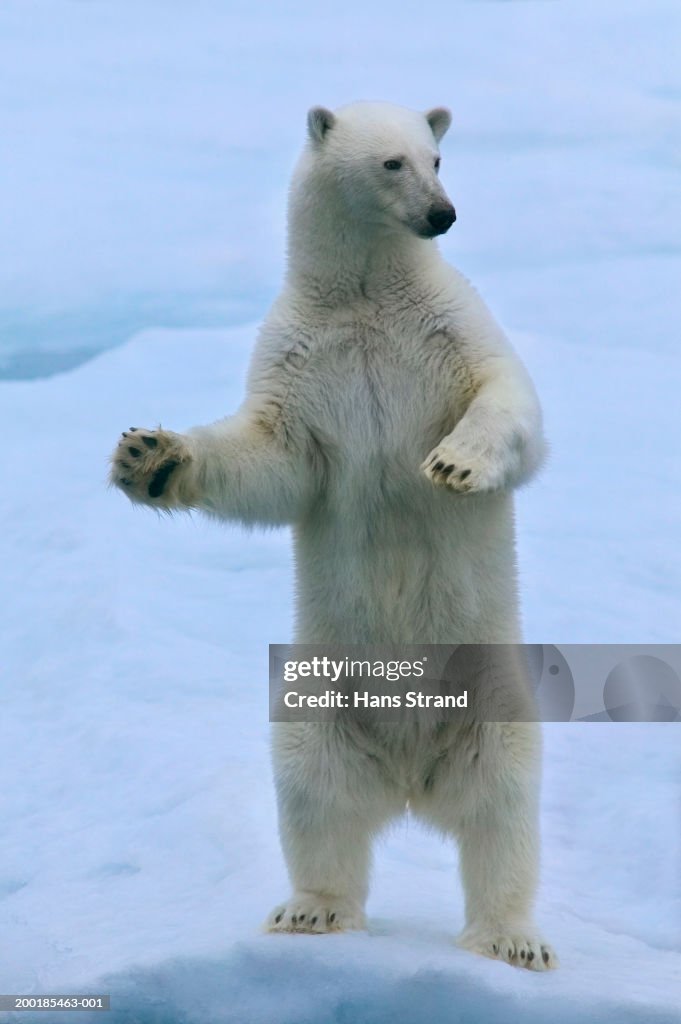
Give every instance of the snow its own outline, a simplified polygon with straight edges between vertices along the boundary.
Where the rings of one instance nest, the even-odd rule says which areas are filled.
[[[678,279],[678,106],[681,93],[677,40],[681,16],[676,0],[574,0],[570,3],[432,0],[426,19],[417,4],[351,0],[339,5],[298,0],[268,7],[240,2],[159,0],[5,0],[0,6],[0,55],[3,71],[0,136],[11,141],[0,167],[0,232],[8,257],[0,263],[0,375],[31,377],[68,366],[139,331],[155,326],[214,327],[258,320],[278,288],[284,253],[284,208],[288,175],[302,142],[306,109],[315,102],[333,106],[358,98],[390,99],[414,107],[450,103],[455,118],[444,148],[443,175],[459,212],[456,230],[442,242],[446,253],[486,290],[506,324],[565,337],[582,345],[675,348],[670,317],[681,313]],[[575,296],[590,302],[587,324]]]
[[[539,920],[561,955],[562,968],[539,976],[465,954],[452,944],[464,916],[454,850],[407,818],[378,847],[367,934],[316,937],[260,935],[259,923],[288,889],[277,840],[268,758],[267,645],[291,636],[292,579],[288,536],[142,512],[105,487],[108,454],[122,428],[162,423],[176,429],[217,418],[237,405],[257,321],[277,287],[283,265],[285,180],[300,142],[306,106],[367,96],[424,106],[451,102],[456,124],[444,147],[443,176],[460,214],[442,249],[474,279],[509,329],[543,397],[553,456],[542,478],[518,496],[525,635],[530,642],[674,643],[680,620],[678,405],[679,224],[674,148],[681,84],[673,43],[681,18],[674,0],[633,3],[434,3],[425,23],[415,8],[346,3],[342,11],[295,2],[279,13],[245,5],[7,0],[0,8],[3,79],[0,131],[14,142],[10,160],[0,163],[2,231],[13,257],[0,266],[0,303],[6,376],[0,383],[5,485],[0,494],[3,617],[0,692],[2,992],[110,991],[113,1009],[107,1016],[56,1014],[54,1020],[266,1024],[481,1022],[660,1024],[681,1019],[681,746],[676,725],[546,725],[542,820],[544,844]]]

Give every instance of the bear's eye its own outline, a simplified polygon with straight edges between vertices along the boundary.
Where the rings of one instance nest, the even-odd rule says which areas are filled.
[[[434,167],[436,171],[439,171],[440,166],[441,162],[441,158],[439,156],[435,159],[434,163]]]
[[[383,165],[385,169],[389,170],[394,171],[401,169],[402,165],[402,161],[394,159],[386,160]]]

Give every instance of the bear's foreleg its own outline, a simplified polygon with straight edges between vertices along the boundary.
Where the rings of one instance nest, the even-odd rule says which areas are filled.
[[[263,422],[247,416],[235,416],[206,427],[195,428],[184,435],[161,429],[151,430],[132,428],[124,432],[113,454],[110,482],[119,488],[135,503],[144,504],[161,510],[200,509],[221,518],[238,520],[250,524],[278,525],[293,522],[310,498],[314,484],[310,463],[303,452],[285,443]]]
[[[529,480],[539,467],[545,455],[541,411],[531,382],[521,367],[504,361],[499,371],[482,385],[467,410],[454,429],[424,460],[421,469],[434,484],[446,486],[459,493],[493,491],[515,487]]]

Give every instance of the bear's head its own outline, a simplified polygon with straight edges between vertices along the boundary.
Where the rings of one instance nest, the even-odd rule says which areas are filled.
[[[390,104],[361,102],[352,104],[333,112],[323,107],[313,107],[308,114],[308,144],[306,162],[317,183],[327,183],[326,194],[342,206],[342,215],[364,224],[392,230],[406,230],[422,238],[431,238],[446,232],[456,219],[455,211],[438,178],[440,162],[438,144],[450,125],[452,115],[443,107],[421,113]]]

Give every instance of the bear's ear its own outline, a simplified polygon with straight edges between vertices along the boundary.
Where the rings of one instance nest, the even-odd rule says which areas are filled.
[[[438,144],[448,129],[451,123],[451,113],[447,108],[441,107],[437,107],[426,112],[425,117],[429,124],[435,138]]]
[[[309,110],[307,117],[308,130],[310,138],[313,142],[318,144],[323,142],[325,135],[333,126],[336,120],[335,116],[329,109],[322,107],[314,107]]]

